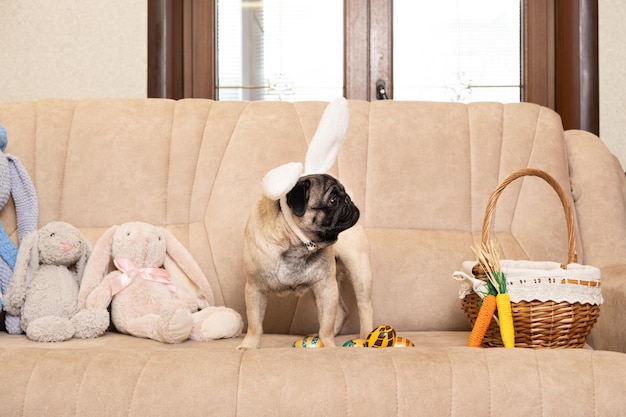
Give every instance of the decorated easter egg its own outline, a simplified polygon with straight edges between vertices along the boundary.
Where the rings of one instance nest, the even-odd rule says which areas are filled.
[[[375,348],[381,348],[393,346],[396,340],[396,334],[394,329],[389,325],[381,325],[376,328],[368,335],[367,339],[367,346]]]
[[[361,339],[357,338],[358,339],[353,339],[346,341],[343,345],[343,347],[367,347],[367,342],[365,339]]]
[[[407,338],[401,337],[398,336],[393,346],[396,347],[413,347],[415,346],[413,342]]]
[[[320,348],[324,347],[324,345],[322,341],[316,336],[308,336],[297,340],[293,343],[292,347],[299,348]]]

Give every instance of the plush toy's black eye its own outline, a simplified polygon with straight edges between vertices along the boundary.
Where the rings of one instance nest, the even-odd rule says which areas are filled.
[[[52,232],[50,235],[50,237],[54,237],[55,236],[55,232]]]

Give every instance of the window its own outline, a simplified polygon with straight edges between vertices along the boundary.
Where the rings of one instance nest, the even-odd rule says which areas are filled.
[[[260,48],[270,48],[269,37],[264,34],[255,35],[258,56],[248,62],[241,61],[240,78],[233,80],[218,78],[219,66],[217,49],[218,37],[217,11],[219,2],[231,0],[148,0],[148,93],[150,97],[180,98],[185,97],[226,98],[229,93],[245,99],[280,99],[299,100],[298,91],[302,90],[302,99],[333,99],[338,88],[336,81],[313,81],[311,74],[301,82],[291,75],[295,72],[284,62],[275,69],[264,65],[270,63],[276,66],[276,58],[264,60],[269,51],[260,52]],[[457,76],[423,85],[425,76],[415,77],[410,70],[404,75],[406,48],[409,58],[414,47],[409,36],[394,33],[403,26],[412,26],[410,12],[401,12],[407,3],[419,4],[423,0],[328,0],[327,8],[343,6],[343,35],[333,35],[332,41],[322,41],[323,34],[330,31],[330,11],[313,19],[315,26],[305,31],[321,41],[287,48],[290,52],[296,50],[317,64],[321,61],[312,50],[320,44],[332,47],[339,45],[343,48],[343,63],[324,61],[329,71],[334,73],[342,65],[343,96],[351,99],[376,100],[376,82],[384,82],[390,99],[428,99],[428,95],[418,96],[415,92],[454,91],[453,99],[466,98],[469,86],[471,99],[491,99],[494,90],[509,90],[511,100],[517,97],[516,82],[507,76],[499,80],[485,80],[475,74],[471,66],[477,62],[476,53],[457,49]],[[519,24],[506,27],[520,27],[519,66],[513,63],[515,58],[499,58],[505,67],[520,68],[519,94],[523,100],[554,108],[561,115],[565,129],[579,128],[598,133],[597,0],[519,0]],[[460,10],[468,4],[482,4],[488,0],[456,1],[443,0],[431,3],[419,13],[422,18],[443,3],[453,5]],[[259,1],[268,6],[281,2],[277,0],[237,0],[241,7],[258,7]],[[505,7],[518,2],[510,0],[488,2],[492,6]],[[461,18],[456,24],[457,35],[467,25]],[[418,36],[440,40],[441,36],[429,32]],[[304,4],[297,0],[282,0],[283,5],[293,3]],[[423,63],[416,60],[415,68],[424,69]],[[333,11],[331,16],[341,16],[340,12]],[[454,8],[447,17],[456,15]],[[270,94],[270,81],[275,91]],[[328,58],[336,55],[329,50]],[[311,5],[326,3],[320,0]],[[268,29],[257,24],[257,29]],[[323,74],[321,69],[314,76]]]
[[[343,4],[336,0],[317,0],[313,2],[305,0],[217,0],[217,67],[216,98],[220,100],[287,100],[294,101],[317,100],[331,100],[343,94]]]
[[[521,0],[441,0],[434,2],[427,0],[395,0],[393,6],[393,98],[397,100],[424,100],[465,102],[484,101],[519,102],[521,98]]]

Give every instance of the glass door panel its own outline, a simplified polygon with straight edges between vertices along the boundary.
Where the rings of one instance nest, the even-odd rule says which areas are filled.
[[[294,101],[315,100],[330,101],[343,94],[343,55],[344,47],[343,0],[317,0],[313,2],[302,0],[217,0],[217,77],[216,96],[218,100],[283,100]]]
[[[393,0],[393,98],[397,100],[422,100],[467,102],[479,101],[519,102],[521,98],[521,0],[439,0],[435,2],[428,0]]]

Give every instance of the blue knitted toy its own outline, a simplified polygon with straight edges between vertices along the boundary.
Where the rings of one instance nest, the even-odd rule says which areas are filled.
[[[10,154],[2,153],[0,157],[0,211],[6,204],[11,194],[13,198],[17,216],[18,238],[19,243],[29,233],[36,230],[38,217],[38,205],[35,190],[27,171],[22,165],[18,158]],[[10,239],[0,222],[0,292],[4,294],[13,274],[18,249]],[[5,325],[8,332],[12,334],[21,334],[20,317],[7,314],[5,320]],[[7,145],[7,133],[5,128],[0,124],[0,149],[3,153]],[[1,307],[1,296],[0,298],[0,309]]]

